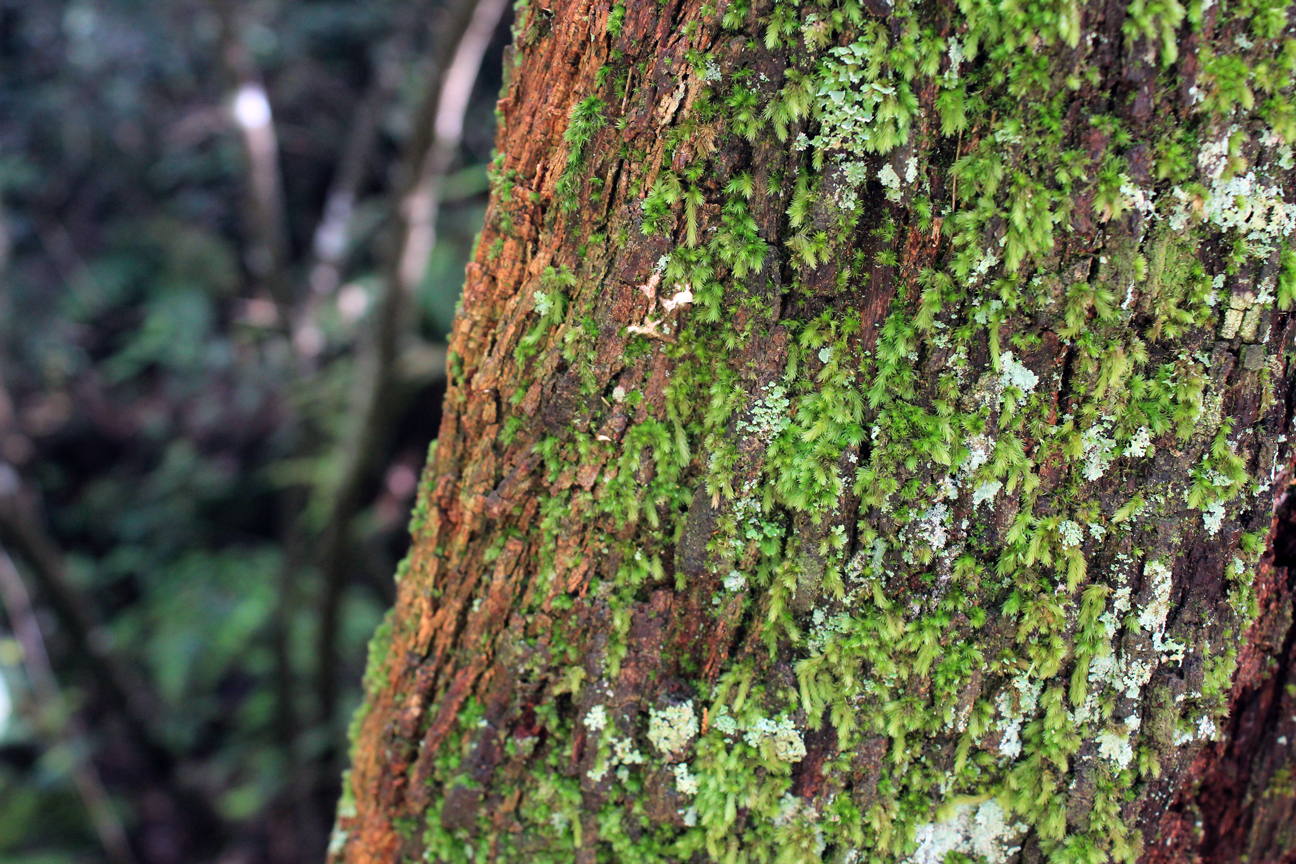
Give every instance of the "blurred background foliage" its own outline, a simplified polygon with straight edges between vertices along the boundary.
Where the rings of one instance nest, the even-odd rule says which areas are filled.
[[[406,523],[420,469],[439,422],[445,346],[471,246],[482,219],[508,16],[501,2],[462,0],[0,0],[0,600],[0,862],[303,862],[323,860],[346,752],[345,725],[358,700],[365,644],[394,596],[393,572],[407,545]],[[446,77],[452,56],[477,55],[468,84]],[[462,135],[434,133],[447,110],[461,114]],[[450,104],[453,86],[471,95],[461,110]]]

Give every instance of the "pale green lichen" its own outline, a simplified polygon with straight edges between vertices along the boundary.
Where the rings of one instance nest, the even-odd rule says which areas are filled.
[[[1059,525],[1059,538],[1061,545],[1065,548],[1075,548],[1080,546],[1083,541],[1083,529],[1079,524],[1072,520],[1067,519],[1062,521]]]
[[[663,709],[651,709],[647,737],[659,752],[668,756],[681,752],[690,741],[698,735],[699,727],[692,700],[688,700],[682,703],[669,705]]]
[[[680,763],[673,766],[673,770],[676,788],[679,793],[685,795],[696,795],[699,789],[696,776],[690,773],[687,763]]]
[[[1141,458],[1149,454],[1153,449],[1150,430],[1145,426],[1140,426],[1132,436],[1127,444],[1123,454],[1128,457]]]
[[[548,294],[542,291],[537,290],[533,292],[534,308],[537,314],[543,317],[549,315],[553,308],[553,302]]]
[[[1100,420],[1084,432],[1081,438],[1084,455],[1083,478],[1092,482],[1102,478],[1115,457],[1116,441],[1107,436],[1110,421]]]
[[[1131,736],[1136,735],[1142,722],[1137,715],[1129,715],[1120,726],[1110,726],[1099,733],[1096,739],[1100,756],[1109,760],[1122,769],[1127,768],[1133,760],[1135,755],[1131,742]]]
[[[737,734],[738,730],[738,724],[734,717],[730,715],[729,710],[727,705],[722,705],[716,714],[711,724],[714,729],[722,735],[727,736],[733,736]]]
[[[988,480],[978,485],[974,491],[973,498],[973,508],[974,510],[982,504],[988,502],[992,504],[997,494],[1003,487],[1003,483],[998,480]]]
[[[820,124],[820,133],[809,142],[819,151],[839,151],[856,157],[870,153],[887,153],[906,138],[911,115],[918,107],[908,84],[891,80],[886,74],[888,68],[877,61],[879,50],[884,50],[885,40],[866,38],[829,50],[817,91],[816,111]]]
[[[606,709],[602,704],[596,705],[589,709],[583,721],[584,725],[592,732],[599,732],[605,728],[607,724],[607,718]]]
[[[613,768],[617,769],[616,774],[623,783],[628,782],[630,767],[646,764],[646,758],[634,745],[632,739],[620,737],[613,737],[606,746],[601,746],[593,768],[586,772],[587,776],[596,783],[602,781]]]
[[[1159,652],[1165,647],[1164,636],[1166,619],[1170,610],[1172,575],[1170,568],[1160,561],[1152,561],[1144,565],[1144,580],[1150,583],[1151,600],[1139,611],[1138,620],[1141,627],[1152,634],[1154,648]]]
[[[878,178],[885,190],[886,199],[898,203],[901,199],[901,179],[889,162],[882,167],[878,173]]]
[[[1211,536],[1215,536],[1219,532],[1226,514],[1225,508],[1223,502],[1213,502],[1202,511],[1203,526]]]
[[[1026,395],[1033,391],[1038,384],[1039,378],[1034,372],[1016,360],[1012,351],[1005,351],[1000,356],[1000,384],[1002,388],[1014,387],[1021,395],[1017,397],[1019,402],[1024,401]]]
[[[998,749],[1001,757],[1007,759],[1014,759],[1022,753],[1021,733],[1025,723],[1035,715],[1042,689],[1042,682],[1020,674],[1011,680],[1010,685],[1002,690],[996,700],[996,706],[1002,719],[997,725],[999,733]]]
[[[1019,852],[1028,827],[1025,823],[1013,820],[1000,804],[993,798],[980,803],[966,803],[955,806],[953,813],[943,821],[920,825],[915,834],[916,850],[904,861],[908,864],[946,864],[950,852],[972,857],[987,864],[1004,864]]]
[[[747,743],[758,749],[768,749],[776,759],[786,762],[797,762],[804,758],[807,752],[802,737],[789,716],[777,720],[761,717],[749,726],[744,736]]]
[[[737,423],[737,430],[740,434],[749,435],[763,441],[767,442],[782,432],[789,422],[788,411],[790,405],[785,388],[776,382],[766,387],[760,399],[753,404],[749,416]]]

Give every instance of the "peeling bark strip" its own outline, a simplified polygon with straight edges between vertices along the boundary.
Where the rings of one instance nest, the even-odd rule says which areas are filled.
[[[1296,860],[1296,685],[1288,499],[1295,275],[1296,7],[1283,2],[1023,2],[684,0],[636,4],[538,0],[519,7],[512,78],[502,98],[492,200],[452,340],[446,417],[425,474],[396,607],[374,640],[332,860],[351,862],[1039,862]]]

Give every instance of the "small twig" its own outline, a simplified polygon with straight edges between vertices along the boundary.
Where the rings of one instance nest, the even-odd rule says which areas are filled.
[[[628,101],[628,97],[631,87],[631,83],[633,79],[635,69],[632,65],[627,75],[627,81],[620,109],[621,116],[624,116],[626,105]]]

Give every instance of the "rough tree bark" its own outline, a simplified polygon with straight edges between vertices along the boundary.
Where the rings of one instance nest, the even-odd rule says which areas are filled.
[[[1296,266],[1293,158],[1296,7],[1283,0],[869,0],[594,3],[589,0],[535,0],[519,7],[513,75],[503,94],[491,205],[453,335],[445,418],[425,475],[395,609],[374,640],[349,780],[333,841],[333,861],[1059,862],[1296,860],[1296,650],[1287,509]]]

